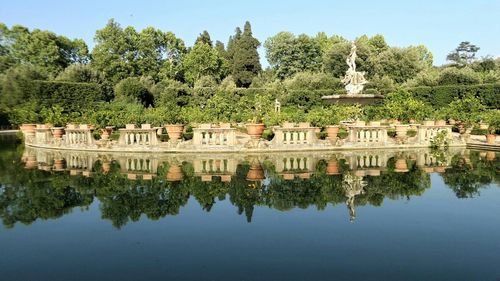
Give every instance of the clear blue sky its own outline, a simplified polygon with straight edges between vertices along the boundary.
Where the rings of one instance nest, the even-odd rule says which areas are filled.
[[[470,0],[430,1],[426,0],[392,1],[383,0],[375,1],[292,1],[236,1],[201,1],[188,0],[168,1],[105,1],[60,1],[48,0],[42,1],[4,0],[0,7],[0,21],[8,25],[21,24],[30,28],[46,29],[71,38],[83,38],[91,48],[94,44],[93,37],[96,29],[103,28],[109,18],[114,18],[123,26],[131,25],[139,30],[148,26],[153,26],[165,31],[172,31],[190,46],[201,31],[208,30],[213,41],[219,40],[225,43],[236,26],[242,26],[247,19],[251,22],[254,34],[261,42],[280,31],[288,31],[298,34],[303,33],[314,35],[319,31],[325,31],[328,35],[336,34],[352,39],[363,34],[372,35],[379,33],[385,36],[387,42],[393,46],[403,46],[423,44],[429,48],[434,55],[434,64],[439,65],[445,62],[447,53],[453,49],[462,41],[470,41],[480,47],[479,56],[491,55],[496,57],[500,56],[500,0]],[[260,49],[261,61],[266,65],[263,48]]]

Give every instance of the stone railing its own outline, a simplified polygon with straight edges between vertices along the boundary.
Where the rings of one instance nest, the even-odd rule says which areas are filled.
[[[73,126],[68,126],[65,130],[65,134],[63,138],[63,142],[67,145],[92,145],[96,142],[95,141],[93,137],[93,129],[90,128],[86,125],[80,125],[79,127]]]
[[[47,127],[40,127],[42,126],[35,128],[35,134],[34,143],[37,144],[49,144],[53,142],[53,137],[51,131],[51,129]]]
[[[214,127],[210,124],[202,124],[196,128],[193,129],[193,146],[234,146],[236,143],[236,129],[230,128],[230,124],[221,124],[220,126]]]
[[[294,123],[286,123],[279,127],[273,127],[274,137],[271,143],[277,146],[283,146],[308,145],[315,144],[317,141],[316,135],[317,127],[311,127],[309,123],[299,123],[297,128]]]
[[[157,135],[157,128],[151,128],[149,124],[142,124],[141,128],[137,128],[133,125],[127,125],[126,128],[117,130],[120,132],[120,136],[118,140],[118,145],[125,146],[154,146],[160,144]]]
[[[423,124],[425,125],[418,125],[417,128],[417,138],[419,143],[422,144],[430,144],[430,141],[442,131],[446,131],[448,139],[452,139],[452,126],[450,125],[427,125]]]
[[[387,142],[388,138],[387,134],[388,126],[381,126],[380,124],[368,125],[357,124],[347,125],[349,132],[348,141],[355,144],[363,143],[361,144],[370,144],[372,143],[383,144]]]

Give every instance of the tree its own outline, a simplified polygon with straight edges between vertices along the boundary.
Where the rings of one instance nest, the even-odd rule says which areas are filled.
[[[297,37],[293,34],[289,32],[281,32],[269,38],[265,41],[264,46],[266,49],[266,56],[271,66],[276,70],[276,74],[278,78],[282,79],[289,77],[298,72],[305,71],[316,71],[321,69],[321,48],[317,41],[304,34],[302,34]]]
[[[235,44],[235,48],[236,50],[233,57],[232,74],[238,87],[247,87],[251,84],[253,77],[257,75],[261,70],[261,65],[259,59],[259,55],[256,49],[260,46],[260,42],[252,36],[251,26],[248,20],[245,24],[243,33],[241,37]]]
[[[215,44],[215,48],[219,53],[219,55],[223,56],[225,59],[227,55],[226,53],[226,50],[224,45],[225,44],[218,40],[217,40]]]
[[[120,81],[120,82],[115,85],[114,89],[115,95],[115,99],[119,101],[125,101],[136,102],[136,101],[141,103],[145,106],[149,106],[153,104],[154,97],[149,91],[147,87],[142,83],[140,79],[136,77],[130,77]]]
[[[54,80],[65,81],[85,83],[101,83],[103,79],[102,75],[96,70],[91,68],[90,65],[80,64],[72,64],[65,69],[61,72],[59,74]]]
[[[203,76],[212,76],[218,80],[222,79],[223,73],[225,72],[225,68],[227,68],[227,63],[223,57],[214,49],[210,45],[203,43],[197,43],[191,50],[188,54],[184,56],[182,63],[184,71],[185,80],[191,85],[197,80]]]
[[[384,51],[377,56],[373,58],[374,72],[382,76],[388,76],[398,83],[402,83],[416,76],[417,73],[431,66],[432,62],[432,55],[420,46],[419,47],[397,48],[390,48]],[[430,62],[428,61],[430,56]]]
[[[480,48],[475,45],[472,44],[468,41],[462,41],[456,49],[448,54],[447,59],[448,61],[452,61],[453,62],[460,67],[462,67],[470,64],[475,59],[475,55]]]
[[[199,43],[202,43],[207,44],[212,47],[213,45],[212,41],[208,32],[209,31],[204,30],[197,38],[195,42],[195,45]]]

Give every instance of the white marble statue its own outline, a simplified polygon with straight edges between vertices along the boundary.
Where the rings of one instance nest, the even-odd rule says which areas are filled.
[[[360,72],[356,71],[356,63],[355,61],[357,56],[356,53],[356,46],[354,42],[352,44],[350,55],[346,58],[346,62],[349,67],[342,81],[345,85],[346,90],[348,95],[360,94],[368,80],[364,79],[365,72]]]

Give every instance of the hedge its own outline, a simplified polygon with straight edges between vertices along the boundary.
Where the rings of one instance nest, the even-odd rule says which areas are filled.
[[[479,99],[483,104],[489,108],[500,108],[500,84],[479,84],[475,85],[454,85],[436,86],[432,87],[426,86],[407,88],[416,98],[431,104],[435,108],[445,107],[454,100],[463,98],[467,95],[471,94]]]
[[[96,102],[103,100],[104,96],[101,88],[98,84],[92,83],[80,83],[56,81],[42,81],[36,80],[32,82],[32,98],[36,100],[40,106],[49,108],[55,105],[60,105],[68,112],[81,112],[94,106]]]

